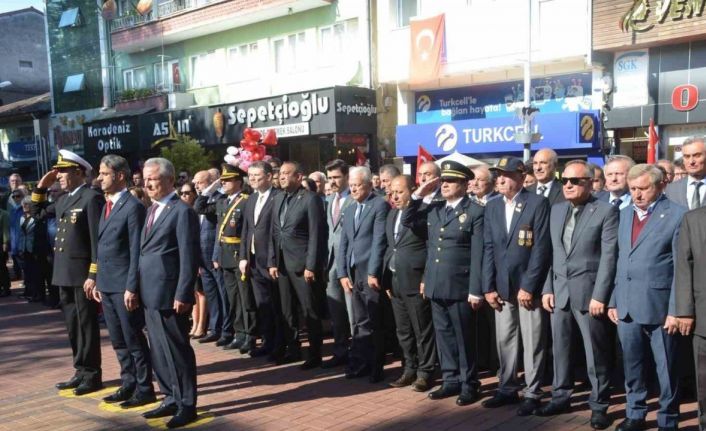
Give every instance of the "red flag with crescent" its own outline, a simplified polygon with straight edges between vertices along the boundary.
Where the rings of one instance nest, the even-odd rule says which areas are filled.
[[[414,19],[410,21],[411,46],[410,65],[410,83],[423,83],[438,78],[440,75],[442,64],[446,62],[445,41],[445,15],[441,14],[436,16],[424,19]]]
[[[657,159],[657,148],[659,144],[659,137],[657,133],[653,119],[651,117],[649,127],[648,141],[647,156],[647,164],[655,164]]]

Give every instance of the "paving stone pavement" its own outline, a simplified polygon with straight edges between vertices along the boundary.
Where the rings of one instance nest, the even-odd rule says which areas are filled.
[[[365,379],[345,380],[342,369],[301,371],[294,365],[274,366],[261,359],[224,351],[214,346],[195,344],[198,368],[198,406],[202,419],[192,429],[215,430],[326,430],[545,430],[549,431],[590,430],[586,390],[576,393],[571,413],[552,418],[516,417],[513,406],[489,411],[478,404],[458,408],[452,399],[432,401],[408,388],[394,389],[384,384],[371,384]],[[54,387],[54,383],[68,379],[73,374],[68,340],[60,313],[38,304],[30,304],[16,297],[20,289],[14,289],[12,297],[0,299],[0,431],[85,430],[148,430],[164,428],[164,421],[159,420],[148,423],[135,411],[116,411],[101,404],[101,398],[111,390],[82,397],[63,397]],[[106,388],[118,386],[119,368],[105,329],[102,328],[103,375]],[[691,400],[682,404],[681,430],[697,431],[696,404]],[[611,401],[610,415],[616,424],[623,419],[625,395],[617,390]],[[386,365],[387,382],[397,377],[401,370],[399,361]],[[493,376],[482,379],[484,396],[490,395],[497,382]],[[649,425],[656,429],[655,412],[658,403],[653,398],[650,402]]]

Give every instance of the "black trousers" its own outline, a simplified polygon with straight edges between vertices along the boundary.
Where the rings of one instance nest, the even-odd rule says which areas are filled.
[[[367,366],[375,372],[381,371],[384,365],[385,343],[383,303],[386,299],[386,294],[381,290],[376,290],[370,287],[367,282],[367,268],[354,267],[351,272],[353,276],[352,308],[353,314],[353,330],[351,346],[349,354],[349,367],[354,370]]]
[[[197,400],[196,362],[194,353],[188,334],[190,328],[189,319],[189,314],[178,314],[173,310],[163,310],[145,309],[145,317],[150,346],[152,364],[160,390],[165,396],[163,403],[167,405],[176,405],[180,408],[185,407],[195,407]]]
[[[9,292],[10,290],[11,284],[10,280],[9,271],[7,267],[7,260],[8,256],[7,253],[0,251],[0,260],[2,261],[0,264],[0,292]]]
[[[102,379],[100,341],[100,337],[97,313],[97,303],[86,298],[82,286],[61,286],[60,291],[60,297],[62,309],[67,327],[73,356],[73,364],[76,371],[76,376],[85,381],[92,381],[99,384]]]
[[[316,274],[314,283],[308,284],[304,279],[303,272],[288,271],[285,263],[280,265],[278,283],[283,321],[283,337],[289,354],[298,354],[300,347],[297,317],[299,311],[304,316],[309,338],[309,358],[321,358],[322,332],[321,312],[323,304],[324,291],[321,284],[323,280],[323,274]],[[280,255],[280,262],[284,262],[284,258]]]
[[[432,299],[432,315],[436,336],[437,347],[444,385],[453,386],[460,385],[463,391],[476,390],[481,386],[477,376],[477,316],[466,301],[437,299]]]
[[[229,313],[231,320],[233,323],[234,336],[238,338],[255,336],[256,320],[256,315],[257,309],[251,287],[249,281],[242,281],[239,269],[235,268],[225,269],[224,267],[223,272],[224,282],[230,306]]]
[[[263,338],[264,346],[271,349],[280,349],[283,347],[282,320],[282,314],[280,310],[280,300],[278,287],[275,281],[270,278],[266,269],[257,268],[255,261],[255,257],[251,254],[250,263],[250,280],[256,305],[257,315],[257,333]]]
[[[21,260],[21,264],[24,275],[24,283],[25,287],[24,291],[24,295],[33,299],[43,301],[46,297],[45,274],[47,265],[46,256],[29,253],[23,253]]]
[[[419,293],[411,295],[403,292],[396,275],[392,275],[392,293],[391,302],[395,320],[397,337],[405,359],[404,365],[405,367],[404,374],[414,374],[421,378],[429,379],[434,372],[437,354],[436,349],[430,302]]]
[[[149,350],[146,338],[143,332],[145,325],[145,317],[144,310],[140,308],[131,312],[126,309],[124,302],[124,293],[102,293],[103,314],[105,319],[112,345],[120,365],[120,371],[122,387],[137,391],[141,394],[150,395],[154,393],[152,382],[152,369]]]

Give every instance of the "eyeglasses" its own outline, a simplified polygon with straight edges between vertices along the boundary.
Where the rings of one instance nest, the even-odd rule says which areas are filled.
[[[182,191],[178,194],[180,194],[180,196],[187,196],[195,193],[192,191]]]
[[[15,199],[20,199],[23,197],[20,195],[12,195],[12,198]]]
[[[570,182],[573,185],[577,185],[582,181],[592,179],[588,177],[564,177],[560,180],[563,185],[565,185]]]

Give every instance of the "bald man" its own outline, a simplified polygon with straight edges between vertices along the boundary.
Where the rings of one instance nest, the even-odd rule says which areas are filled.
[[[558,157],[556,152],[549,148],[543,148],[536,153],[532,161],[532,167],[534,176],[537,182],[526,189],[532,193],[544,196],[549,200],[550,205],[565,201],[562,191],[561,185],[555,180],[557,177]]]

